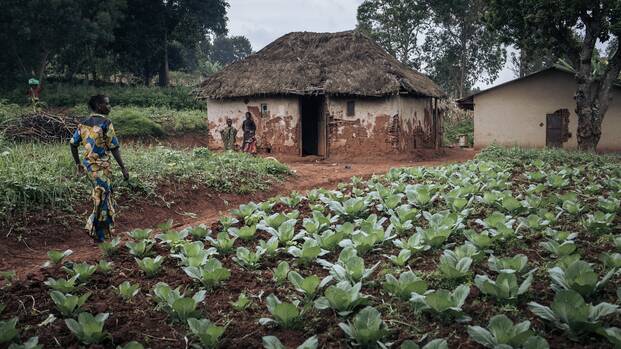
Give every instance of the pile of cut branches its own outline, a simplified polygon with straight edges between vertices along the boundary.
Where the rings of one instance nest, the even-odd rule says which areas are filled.
[[[31,141],[50,142],[63,141],[69,139],[72,133],[77,127],[79,120],[75,115],[66,115],[62,113],[53,114],[45,111],[39,111],[30,113],[7,121],[4,125],[0,125],[0,130],[7,139],[17,141]]]

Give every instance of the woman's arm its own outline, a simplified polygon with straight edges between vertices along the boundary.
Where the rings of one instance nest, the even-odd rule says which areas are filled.
[[[78,174],[80,174],[84,172],[84,169],[80,163],[80,161],[78,151],[78,146],[74,145],[75,144],[70,144],[71,151],[77,170],[76,170]]]
[[[120,150],[121,149],[117,147],[112,150],[112,154],[121,169],[124,179],[127,180],[129,179],[129,175],[127,169],[126,169],[121,156]]]

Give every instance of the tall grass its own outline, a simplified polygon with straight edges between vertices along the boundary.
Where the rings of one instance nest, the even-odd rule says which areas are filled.
[[[122,148],[123,156],[131,176],[130,182],[123,181],[118,167],[114,164],[113,169],[115,190],[122,195],[130,195],[134,198],[148,197],[158,194],[158,186],[166,182],[189,182],[221,192],[246,193],[267,188],[274,182],[283,178],[290,172],[286,166],[278,162],[236,153],[211,154],[205,147],[192,150],[173,150],[162,146],[150,147],[136,145]],[[28,143],[24,144],[0,144],[0,221],[6,220],[13,216],[43,208],[56,209],[65,209],[89,200],[90,183],[86,177],[77,177],[69,149],[67,144],[48,145]]]
[[[555,149],[538,149],[515,147],[505,147],[497,145],[492,145],[482,150],[477,156],[477,159],[496,161],[509,162],[515,164],[527,164],[539,160],[549,163],[558,163],[580,165],[586,165],[595,166],[608,163],[621,161],[621,156],[612,154],[597,154],[575,150]]]

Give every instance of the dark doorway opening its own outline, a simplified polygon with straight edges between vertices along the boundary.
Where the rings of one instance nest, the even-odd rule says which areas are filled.
[[[555,112],[551,114],[546,114],[546,146],[552,148],[562,148],[564,142],[565,142],[572,136],[568,129],[569,121],[569,111],[566,109],[560,109]]]
[[[325,156],[325,148],[326,127],[324,113],[324,96],[300,96],[301,132],[302,139],[301,152],[301,156],[316,155]]]

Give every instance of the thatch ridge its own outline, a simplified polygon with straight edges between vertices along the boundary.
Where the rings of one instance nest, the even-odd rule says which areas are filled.
[[[206,79],[200,86],[198,91],[199,97],[216,99],[267,95],[294,95],[317,94],[371,96],[383,96],[404,93],[421,96],[442,97],[446,95],[431,79],[403,64],[384,50],[370,38],[356,30],[333,33],[295,32],[284,35],[261,50],[242,60],[232,63],[219,72]]]

